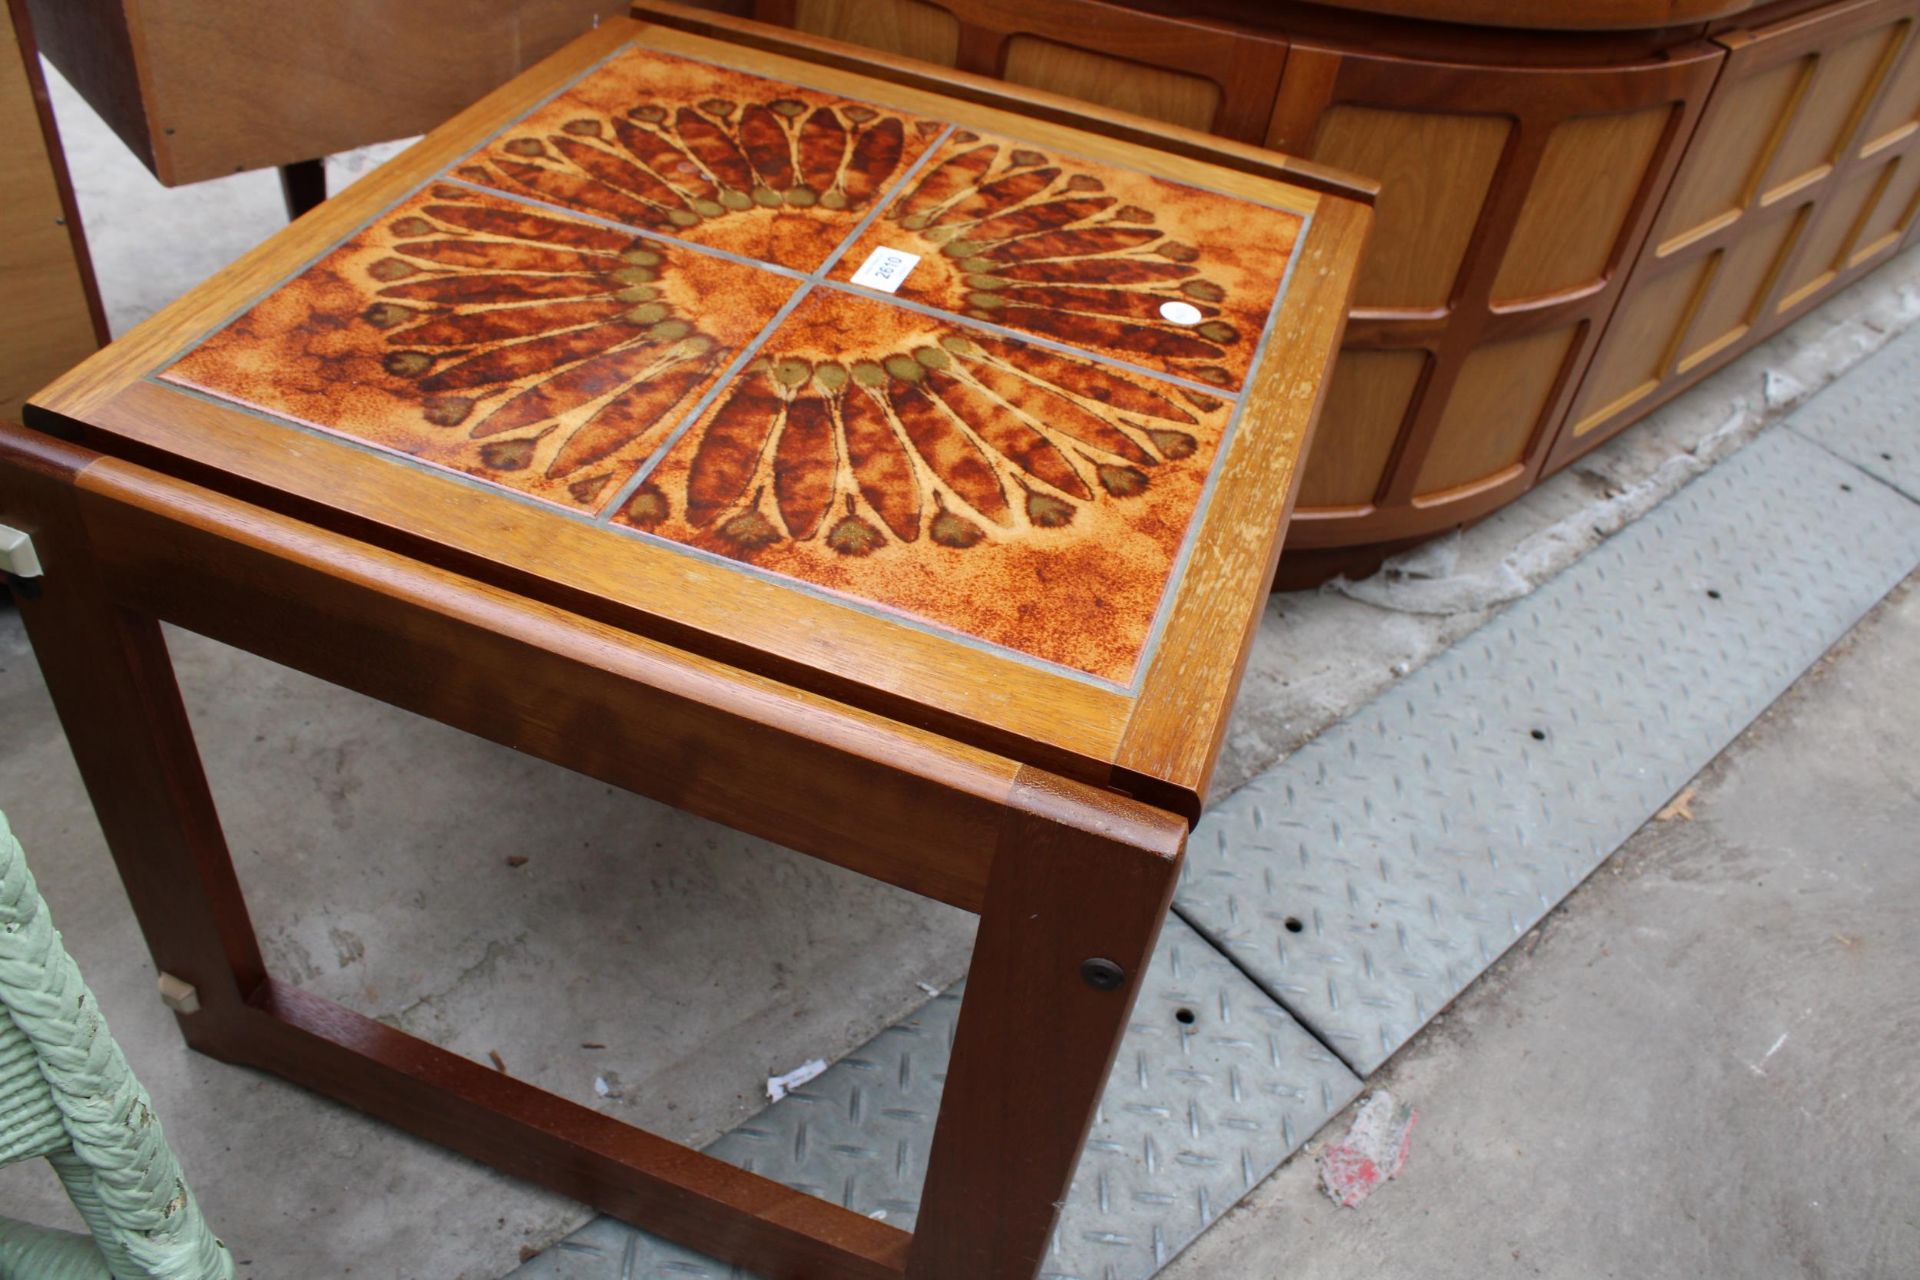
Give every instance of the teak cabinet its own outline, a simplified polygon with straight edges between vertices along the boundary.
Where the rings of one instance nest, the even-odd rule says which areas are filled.
[[[1694,41],[1664,56],[1599,67],[1476,67],[1296,44],[1267,141],[1278,148],[1371,176],[1385,176],[1377,243],[1365,266],[1341,364],[1330,389],[1325,429],[1309,465],[1292,542],[1295,549],[1401,538],[1483,514],[1528,488],[1616,301],[1635,250],[1711,86],[1720,52]]]
[[[1280,36],[1238,30],[1224,23],[1147,12],[1100,0],[1065,5],[1006,0],[784,0],[758,0],[754,16],[770,22],[1044,90],[1063,93],[1115,109],[1254,143],[1263,143],[1289,46]]]
[[[1239,138],[1381,180],[1377,226],[1287,542],[1280,577],[1294,584],[1373,565],[1390,550],[1492,512],[1891,255],[1911,236],[1920,194],[1920,0],[1660,4],[1599,0],[1508,7],[1467,0],[1358,0],[1329,7],[1219,0],[1177,8],[1150,0],[757,0],[762,19]],[[1266,127],[1249,134],[1246,119],[1262,111]]]

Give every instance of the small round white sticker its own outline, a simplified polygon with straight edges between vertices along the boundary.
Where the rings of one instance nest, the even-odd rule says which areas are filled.
[[[1173,323],[1185,326],[1196,324],[1203,318],[1203,314],[1196,306],[1183,301],[1173,300],[1162,303],[1159,310],[1163,318]]]

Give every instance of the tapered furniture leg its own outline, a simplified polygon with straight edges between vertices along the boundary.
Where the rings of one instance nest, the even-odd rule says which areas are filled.
[[[27,525],[45,570],[32,592],[16,592],[19,608],[95,812],[158,969],[194,989],[199,1009],[179,1018],[188,1041],[218,1055],[249,994],[264,981],[265,971],[158,624],[114,605],[104,593],[74,500],[73,480],[56,461],[9,453],[5,500],[11,519]]]
[[[297,219],[327,199],[327,184],[324,158],[290,163],[280,166],[279,171],[284,201],[290,222]]]
[[[1187,828],[1183,820],[1118,795],[1024,770],[1009,797],[975,945],[907,1272],[908,1280],[1031,1280],[1042,1260],[1170,902]]]

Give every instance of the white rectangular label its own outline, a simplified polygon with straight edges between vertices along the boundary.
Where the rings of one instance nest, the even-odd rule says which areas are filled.
[[[920,260],[921,256],[896,249],[882,247],[874,250],[850,279],[853,284],[890,293],[895,293]]]

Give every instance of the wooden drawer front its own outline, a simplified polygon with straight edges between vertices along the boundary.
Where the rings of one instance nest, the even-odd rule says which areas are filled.
[[[1362,268],[1352,323],[1306,472],[1289,546],[1333,546],[1406,537],[1459,522],[1508,500],[1532,482],[1691,130],[1723,55],[1706,43],[1684,47],[1665,59],[1623,66],[1531,68],[1426,62],[1301,43],[1294,46],[1267,140],[1270,146],[1381,180],[1377,230]]]
[[[1920,0],[1858,0],[1767,27],[1720,37],[1729,50],[1724,71],[1578,395],[1570,418],[1548,461],[1549,470],[1565,464],[1779,328],[1893,252],[1912,226],[1920,183]]]
[[[1286,57],[1286,42],[1217,26],[1085,0],[755,0],[755,17],[808,32],[1078,98],[1119,110],[1257,143],[1263,137]]]

